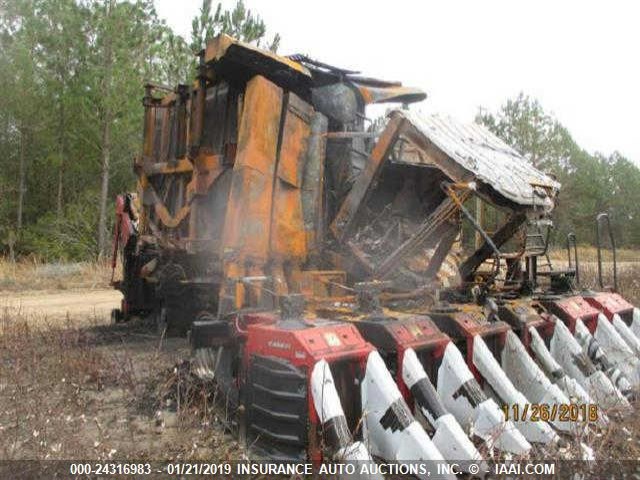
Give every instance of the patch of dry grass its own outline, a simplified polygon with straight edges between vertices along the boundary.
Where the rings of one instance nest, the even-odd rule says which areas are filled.
[[[635,305],[640,305],[640,263],[625,263],[618,266],[618,292],[629,301]],[[581,287],[594,290],[599,290],[597,268],[596,264],[591,263],[580,265],[580,281]],[[612,276],[609,271],[604,271],[603,276],[605,286],[613,284]]]
[[[640,305],[640,251],[636,250],[623,249],[617,251],[618,269],[618,290],[627,300],[636,305]],[[597,262],[597,250],[593,247],[580,246],[578,251],[580,267],[580,288],[599,290]],[[603,279],[605,286],[613,284],[611,256],[609,252],[603,252]],[[550,252],[550,258],[556,268],[564,268],[567,264],[566,250],[555,250]]]
[[[632,413],[611,421],[601,434],[599,434],[592,446],[597,457],[606,460],[617,460],[615,459],[640,461],[640,419],[637,414]],[[634,401],[633,406],[635,413],[640,407],[640,402]]]
[[[43,319],[37,326],[20,318],[6,316],[0,319],[0,459],[74,459],[93,460],[126,459],[167,461],[196,459],[205,460],[237,458],[241,449],[225,431],[223,420],[211,406],[210,391],[203,385],[192,382],[185,390],[187,374],[174,366],[189,355],[185,339],[160,339],[142,322],[119,325],[47,325]]]
[[[111,277],[111,265],[107,262],[49,263],[42,263],[35,260],[25,260],[17,262],[11,262],[5,259],[0,259],[0,291],[43,290],[54,290],[108,288]]]
[[[621,262],[640,262],[640,250],[624,248],[620,248],[616,250],[617,260]],[[578,254],[580,262],[597,262],[597,250],[594,246],[586,245],[578,245]],[[566,262],[567,258],[567,253],[565,248],[556,248],[549,251],[549,255],[552,261]],[[610,259],[611,255],[609,251],[605,249],[603,252],[603,260],[606,261]]]

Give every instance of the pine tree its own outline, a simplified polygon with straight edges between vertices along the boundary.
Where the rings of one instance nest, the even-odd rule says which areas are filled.
[[[281,39],[280,35],[276,33],[268,42],[265,38],[267,31],[266,25],[260,16],[254,14],[247,8],[242,0],[238,0],[233,10],[222,10],[222,4],[218,3],[214,14],[211,13],[212,0],[203,0],[199,15],[192,19],[191,47],[194,52],[200,51],[212,39],[219,34],[224,33],[245,42],[261,46],[262,42],[267,41],[264,47],[274,52],[278,49]]]

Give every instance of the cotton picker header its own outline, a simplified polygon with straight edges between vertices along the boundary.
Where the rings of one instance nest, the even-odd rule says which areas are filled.
[[[534,263],[542,253],[526,246],[508,254],[500,249],[527,227],[546,223],[560,186],[483,128],[435,115],[424,117],[405,109],[391,111],[383,128],[365,117],[366,105],[382,103],[410,104],[427,98],[421,90],[367,77],[298,55],[279,56],[221,35],[202,52],[196,82],[170,90],[149,84],[146,88],[143,153],[133,162],[138,181],[137,193],[118,196],[114,251],[123,261],[123,278],[113,284],[124,293],[121,309],[113,313],[117,322],[135,315],[154,315],[161,330],[188,334],[194,351],[194,372],[216,384],[236,413],[241,432],[256,454],[289,459],[430,460],[479,461],[491,448],[525,456],[535,443],[546,449],[565,448],[565,438],[593,424],[562,421],[507,421],[502,407],[530,403],[566,404],[588,398],[593,383],[604,383],[621,403],[627,401],[606,374],[588,362],[579,375],[561,362],[549,334],[557,321],[551,304],[533,295]],[[505,223],[491,235],[468,211],[470,198],[477,198],[504,213]],[[478,233],[478,250],[461,258],[460,231],[466,221]],[[590,361],[577,350],[574,357]],[[589,455],[586,445],[578,455]]]

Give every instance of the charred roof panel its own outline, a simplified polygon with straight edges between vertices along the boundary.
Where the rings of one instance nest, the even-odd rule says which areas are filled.
[[[255,75],[261,75],[280,86],[293,91],[307,98],[310,94],[310,90],[343,83],[351,85],[358,91],[364,104],[377,103],[413,103],[426,99],[426,93],[419,88],[405,87],[399,82],[392,82],[360,76],[358,72],[335,67],[300,54],[288,56],[283,56],[235,39],[225,34],[221,34],[210,41],[204,51],[204,62],[212,65],[215,71],[227,80],[245,82]]]
[[[213,65],[214,70],[228,81],[246,82],[255,75],[261,75],[280,86],[291,90],[305,96],[310,95],[309,90],[313,81],[312,76],[308,69],[299,63],[288,58],[235,39],[222,33],[209,42],[204,51],[204,61]]]
[[[447,115],[434,114],[426,116],[404,110],[393,112],[406,118],[424,138],[465,171],[469,171],[476,180],[485,184],[509,200],[523,206],[536,206],[548,208],[553,207],[553,200],[561,184],[537,169],[523,156],[484,127],[476,123],[463,124]],[[454,178],[455,181],[468,181],[468,178]]]

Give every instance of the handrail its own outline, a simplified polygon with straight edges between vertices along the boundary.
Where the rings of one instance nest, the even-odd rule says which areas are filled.
[[[567,233],[566,245],[568,260],[568,268],[571,269],[573,265],[572,264],[572,257],[571,250],[573,247],[573,255],[575,266],[575,280],[576,286],[580,286],[579,262],[577,246],[576,236],[574,232]]]
[[[598,272],[598,280],[600,288],[604,288],[604,284],[602,274],[602,250],[603,246],[602,242],[603,232],[603,220],[606,220],[606,233],[610,240],[611,249],[613,260],[613,288],[616,292],[618,288],[617,273],[617,265],[615,240],[612,231],[610,218],[607,213],[599,213],[596,218],[596,232],[597,250]]]

